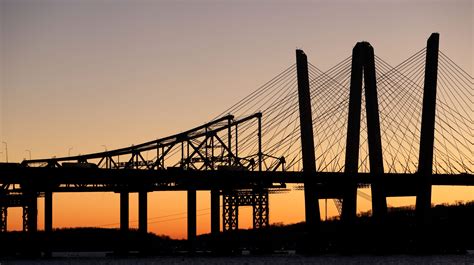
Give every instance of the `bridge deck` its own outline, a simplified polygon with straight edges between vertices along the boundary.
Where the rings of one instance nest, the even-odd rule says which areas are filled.
[[[48,191],[59,192],[110,191],[116,192],[123,190],[134,192],[145,190],[149,191],[170,190],[187,190],[191,188],[198,190],[225,189],[245,189],[257,187],[266,187],[285,188],[285,184],[304,184],[303,172],[278,171],[272,172],[218,170],[212,171],[198,171],[174,169],[168,170],[104,169],[90,168],[43,168],[4,166],[0,168],[0,184],[13,186],[17,183],[17,189],[31,188],[38,192]],[[398,191],[410,191],[417,187],[420,178],[418,174],[394,173],[385,173],[380,176],[375,176],[369,173],[359,173],[355,174],[324,172],[317,172],[312,174],[308,180],[324,189],[339,190],[345,182],[350,181],[362,185],[370,185],[376,177],[382,178],[389,190]],[[443,174],[433,174],[432,179],[432,185],[455,186],[474,186],[474,174],[459,174],[455,175]]]

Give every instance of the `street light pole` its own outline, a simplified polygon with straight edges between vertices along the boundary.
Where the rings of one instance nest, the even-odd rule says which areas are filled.
[[[3,141],[1,142],[5,145],[6,159],[7,164],[8,162],[8,149],[7,142]]]
[[[25,151],[29,153],[29,160],[32,160],[31,150],[26,149]]]
[[[73,148],[74,147],[69,147],[68,152],[68,156],[72,156],[71,155],[70,153]]]
[[[106,145],[102,145],[100,146],[104,147],[105,151],[107,151],[107,146]]]

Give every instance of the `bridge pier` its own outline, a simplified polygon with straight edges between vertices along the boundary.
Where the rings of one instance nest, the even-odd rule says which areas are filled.
[[[45,232],[48,234],[52,232],[53,226],[53,193],[49,191],[47,191],[46,193],[45,191],[44,210],[44,222]]]
[[[51,249],[51,236],[53,228],[53,194],[50,190],[45,192],[44,207],[44,218],[45,240],[45,257],[51,257],[52,254]]]
[[[147,206],[147,199],[148,195],[147,191],[140,191],[138,195],[139,195],[138,202],[139,209],[138,213],[139,217],[139,226],[138,230],[142,235],[146,235],[147,233]]]
[[[148,229],[147,228],[147,218],[148,220],[147,206],[148,192],[145,190],[143,190],[138,192],[138,231],[141,237],[139,244],[140,252],[140,254],[145,255],[147,254],[150,244],[150,243],[147,236]]]
[[[211,234],[214,236],[218,235],[220,231],[220,191],[216,189],[212,189],[214,190],[211,190],[210,198],[211,208]]]
[[[129,242],[128,244],[129,236],[129,192],[125,191],[120,191],[120,233],[121,239],[120,237],[120,242],[116,250],[118,255],[127,255],[129,250],[128,248]]]
[[[121,191],[120,194],[120,231],[125,234],[127,234],[129,230],[129,193],[126,191]]]
[[[187,191],[187,232],[188,238],[189,248],[191,252],[194,252],[195,248],[195,244],[197,232],[197,226],[196,217],[197,213],[196,204],[196,190],[191,190],[191,189]]]

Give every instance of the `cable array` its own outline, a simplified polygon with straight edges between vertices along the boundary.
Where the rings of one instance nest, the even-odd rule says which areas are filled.
[[[426,49],[422,49],[396,67],[392,67],[379,57],[376,57],[377,71],[384,73],[377,78],[382,136],[383,151],[385,171],[389,172],[412,173],[417,171],[418,163],[423,97],[425,59]],[[440,50],[439,56],[436,109],[434,150],[433,173],[454,174],[473,172],[473,135],[472,104],[473,78],[464,71]]]
[[[423,48],[395,67],[375,55],[377,87],[384,165],[385,172],[394,173],[413,173],[417,171],[418,163],[422,109],[426,48]],[[292,64],[274,78],[226,110],[220,116],[229,113],[237,117],[241,117],[257,112],[262,112],[262,140],[265,170],[274,170],[279,158],[284,157],[286,162],[286,170],[298,171],[302,169],[296,66]],[[438,86],[433,169],[434,173],[472,173],[474,169],[472,148],[473,142],[473,122],[472,118],[473,78],[441,51],[439,57]],[[351,74],[351,55],[325,72],[309,63],[308,67],[310,83],[313,125],[317,170],[321,172],[344,172],[350,80]],[[359,157],[359,172],[369,172],[370,165],[367,141],[367,123],[364,95],[362,99]],[[257,149],[257,140],[255,136],[255,124],[249,123],[239,127],[239,153],[255,154]]]

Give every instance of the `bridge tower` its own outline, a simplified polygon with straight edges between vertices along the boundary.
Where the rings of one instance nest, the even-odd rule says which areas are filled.
[[[296,64],[297,68],[298,90],[300,126],[302,155],[304,184],[305,210],[305,216],[307,228],[310,237],[315,235],[320,223],[320,212],[318,198],[316,192],[316,185],[311,179],[312,173],[316,172],[316,168],[314,142],[313,134],[311,102],[309,83],[308,68],[307,57],[303,50],[296,49]]]
[[[422,114],[420,142],[419,157],[418,174],[420,179],[416,199],[416,212],[417,224],[421,227],[429,225],[430,219],[429,213],[431,206],[431,189],[432,175],[435,125],[436,105],[437,78],[438,64],[439,42],[439,33],[433,33],[429,38],[427,42],[423,99]]]
[[[360,121],[362,98],[362,83],[364,83],[365,91],[366,112],[367,122],[368,143],[370,167],[370,173],[373,178],[372,191],[372,205],[373,215],[377,223],[384,219],[387,209],[386,198],[381,176],[384,173],[379,117],[374,56],[374,48],[367,42],[359,42],[353,49],[350,91],[349,100],[349,108],[345,165],[345,172],[354,174],[358,172],[359,153]],[[356,215],[357,185],[353,179],[349,179],[344,188],[342,211],[342,219],[349,226],[354,223]]]

